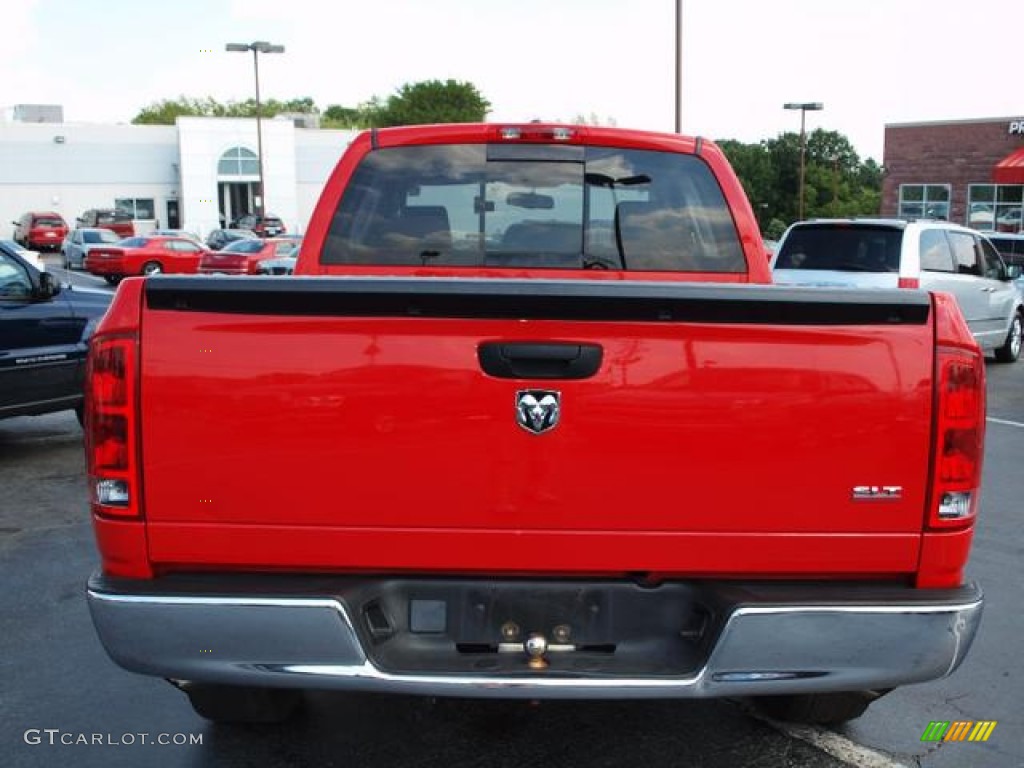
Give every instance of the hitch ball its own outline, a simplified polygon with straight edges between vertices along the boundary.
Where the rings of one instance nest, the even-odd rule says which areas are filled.
[[[546,638],[541,633],[531,633],[524,643],[524,649],[529,659],[528,666],[532,669],[538,670],[547,668],[548,662],[543,658],[548,648],[548,643]]]

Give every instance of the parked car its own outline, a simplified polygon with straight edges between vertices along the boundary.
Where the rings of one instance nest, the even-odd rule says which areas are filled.
[[[975,340],[1001,362],[1016,362],[1021,352],[1022,300],[1012,281],[1021,276],[1021,266],[1007,266],[992,243],[980,233],[949,222],[870,219],[809,220],[793,224],[782,237],[771,266],[776,284],[859,287],[864,288],[920,288],[954,294]]]
[[[122,238],[112,230],[103,228],[91,228],[81,227],[71,231],[65,239],[62,245],[62,252],[63,268],[68,269],[83,269],[85,257],[93,247],[106,246],[117,244]]]
[[[996,229],[1000,232],[1008,232],[1013,233],[1020,232],[1022,227],[1022,214],[1024,212],[1020,206],[1009,210],[997,217],[996,222]]]
[[[259,261],[256,266],[256,273],[262,275],[292,275],[294,271],[301,245],[301,241],[294,242],[294,246],[291,252],[274,258]]]
[[[193,240],[199,244],[203,245],[201,238],[195,233],[180,229],[158,228],[146,233],[149,236],[168,236],[179,237]]]
[[[234,226],[236,228],[250,230],[261,237],[270,237],[284,234],[287,230],[282,220],[278,217],[271,214],[260,216],[254,214],[250,214],[242,217],[235,221]]]
[[[993,229],[994,215],[994,210],[992,204],[986,203],[972,203],[969,209],[967,225],[972,228],[983,230],[989,230]]]
[[[89,209],[76,219],[77,227],[107,228],[115,232],[123,238],[131,237],[135,235],[133,220],[131,213],[117,209]]]
[[[0,418],[47,413],[74,408],[82,415],[84,364],[92,332],[109,305],[112,296],[110,292],[63,285],[50,273],[39,270],[24,258],[22,249],[3,239],[0,243]]]
[[[262,261],[288,255],[295,251],[295,241],[287,238],[258,239],[243,239],[230,243],[219,251],[208,251],[201,260],[198,271],[203,274],[257,274],[257,265]]]
[[[214,229],[207,235],[206,244],[211,250],[220,250],[230,243],[238,240],[249,239],[255,239],[259,236],[250,230],[244,229]]]
[[[90,273],[104,277],[110,284],[117,284],[123,277],[131,275],[151,275],[164,272],[171,274],[193,274],[197,272],[200,260],[210,250],[189,238],[162,236],[146,236],[125,239],[112,246],[93,247],[85,257],[85,269]]]
[[[68,228],[66,222],[60,214],[53,212],[27,212],[14,222],[13,240],[27,249],[55,251],[59,249],[63,240],[67,236]]]
[[[987,237],[1001,255],[1005,263],[1009,265],[1017,265],[1024,266],[1024,233],[988,233]]]

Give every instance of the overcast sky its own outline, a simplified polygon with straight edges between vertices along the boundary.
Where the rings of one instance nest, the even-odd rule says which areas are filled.
[[[128,122],[145,105],[165,98],[210,96],[221,101],[250,99],[254,89],[251,55],[224,52],[224,43],[263,40],[286,45],[286,54],[260,57],[261,93],[264,98],[312,97],[321,109],[332,103],[353,107],[375,95],[386,97],[404,83],[449,78],[472,82],[492,104],[491,121],[569,120],[582,113],[626,127],[671,131],[674,124],[675,0],[132,0],[4,0],[2,15],[4,50],[0,60],[0,108],[22,103],[62,104],[67,122]],[[783,111],[784,101],[821,101],[826,110],[808,114],[808,130],[820,127],[845,133],[860,154],[881,161],[885,123],[1024,116],[1024,62],[1019,41],[1024,24],[1024,1],[1012,0],[683,0],[683,133],[753,142],[799,129],[799,113]]]

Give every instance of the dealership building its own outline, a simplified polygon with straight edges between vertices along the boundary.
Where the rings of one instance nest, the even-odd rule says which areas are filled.
[[[937,122],[887,124],[885,130],[882,214],[903,217],[931,217],[945,219],[984,231],[1021,232],[1024,209],[1024,117],[1015,117]]]
[[[181,117],[174,126],[74,124],[55,121],[50,113],[43,113],[33,122],[23,118],[0,122],[0,227],[9,226],[26,211],[55,211],[73,226],[75,218],[89,208],[120,208],[131,211],[140,229],[158,227],[183,228],[204,237],[208,232],[255,210],[259,176],[257,125],[254,119]],[[289,232],[302,234],[326,180],[356,132],[305,128],[302,118],[280,118],[261,120],[265,210],[283,219]],[[10,233],[0,228],[0,238]]]

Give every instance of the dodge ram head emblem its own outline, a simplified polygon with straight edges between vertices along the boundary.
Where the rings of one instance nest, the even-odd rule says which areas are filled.
[[[558,424],[560,413],[560,393],[556,391],[544,390],[525,390],[517,392],[516,403],[517,423],[531,433],[538,434],[551,430]]]

